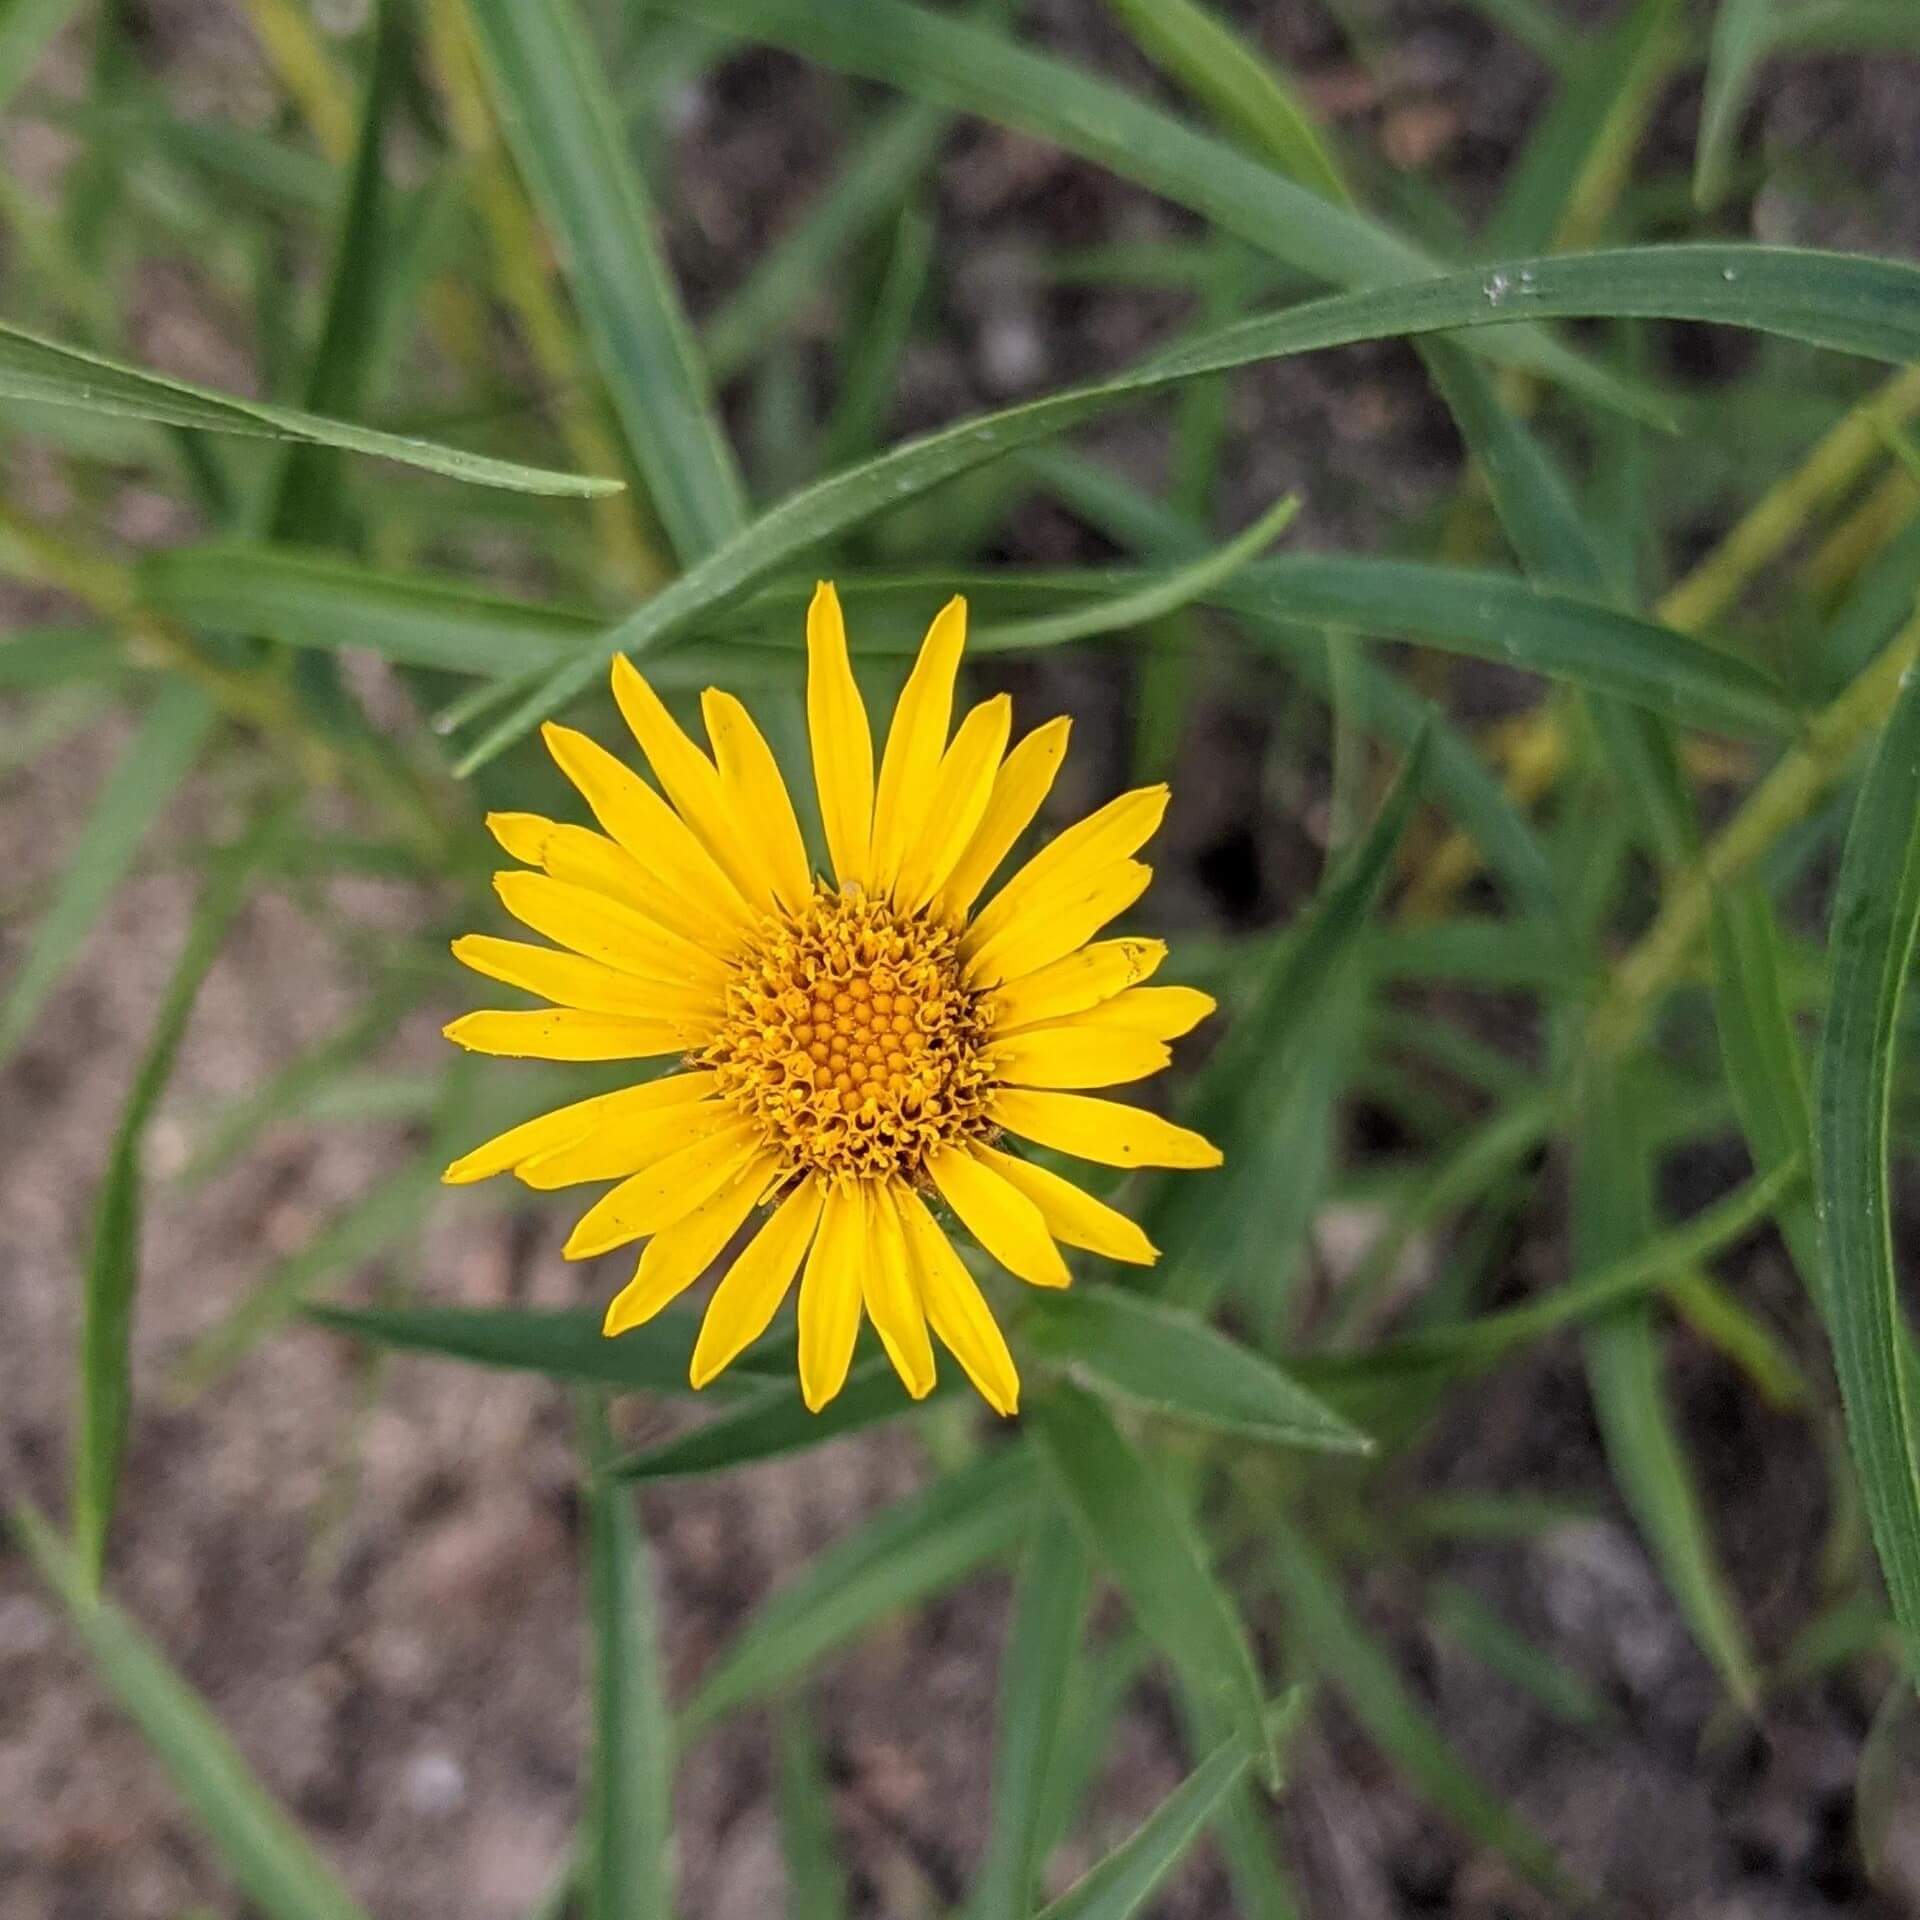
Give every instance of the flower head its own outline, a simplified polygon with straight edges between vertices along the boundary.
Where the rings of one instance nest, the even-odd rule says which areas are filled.
[[[453,950],[469,967],[551,1003],[538,1011],[476,1011],[448,1025],[447,1036],[473,1051],[579,1062],[678,1056],[680,1070],[537,1117],[466,1154],[444,1176],[458,1184],[510,1170],[534,1188],[613,1181],[566,1242],[570,1259],[645,1241],[635,1276],[608,1306],[608,1335],[638,1327],[700,1278],[759,1207],[770,1211],[713,1292],[691,1362],[692,1384],[704,1386],[764,1331],[799,1273],[799,1370],[805,1403],[817,1411],[843,1384],[864,1310],[912,1395],[933,1387],[932,1329],[997,1411],[1016,1410],[1018,1376],[992,1312],[933,1209],[947,1209],[992,1258],[1031,1285],[1068,1285],[1060,1243],[1143,1265],[1157,1255],[1133,1221],[1002,1144],[1007,1135],[1107,1166],[1211,1167],[1218,1150],[1149,1112],[1085,1093],[1152,1075],[1214,1003],[1192,988],[1143,986],[1166,952],[1159,940],[1094,937],[1144,891],[1150,870],[1133,858],[1161,821],[1164,786],[1123,794],[1033,855],[975,912],[977,902],[1041,807],[1065,752],[1068,722],[1044,724],[1008,750],[1012,708],[1004,695],[980,703],[948,734],[967,614],[957,597],[935,619],[899,700],[878,766],[833,587],[821,584],[808,614],[808,720],[831,882],[814,874],[792,802],[767,743],[737,699],[712,689],[701,700],[711,753],[688,738],[638,671],[616,658],[612,690],[660,789],[581,733],[550,723],[545,740],[604,831],[520,813],[491,814],[488,827],[523,868],[495,876],[502,904],[553,947],[469,934]]]

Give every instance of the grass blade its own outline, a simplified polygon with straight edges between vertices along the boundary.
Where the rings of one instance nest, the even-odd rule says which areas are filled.
[[[977,1920],[1029,1912],[1045,1861],[1047,1788],[1060,1754],[1065,1718],[1072,1705],[1089,1593],[1089,1568],[1078,1536],[1049,1503],[1038,1514],[1014,1590],[1010,1628],[1002,1663],[989,1835],[981,1864],[970,1892],[968,1910]]]
[[[82,1315],[79,1415],[74,1464],[73,1526],[75,1558],[86,1579],[98,1589],[129,1427],[132,1396],[132,1319],[140,1272],[143,1149],[149,1122],[169,1079],[199,992],[242,903],[248,878],[281,816],[276,807],[221,861],[203,891],[115,1132],[102,1182],[96,1194]]]
[[[1901,361],[1920,357],[1920,269],[1886,261],[1742,245],[1617,249],[1531,262],[1329,299],[1214,331],[1112,379],[955,424],[816,482],[779,503],[682,575],[570,664],[545,678],[463,758],[459,770],[469,774],[593,682],[615,652],[649,653],[684,635],[700,618],[806,551],[938,484],[1108,410],[1204,374],[1337,344],[1513,323],[1520,308],[1544,318],[1631,316],[1717,321],[1785,334],[1834,349]],[[1526,288],[1524,301],[1488,288]]]
[[[0,0],[0,110],[4,110],[14,89],[28,81],[42,54],[74,13],[78,11],[78,0]]]
[[[1128,1920],[1148,1901],[1202,1833],[1265,1745],[1252,1746],[1238,1736],[1221,1743],[1154,1812],[1141,1827],[1062,1896],[1042,1910],[1035,1920]]]
[[[1724,197],[1728,186],[1734,140],[1758,67],[1769,52],[1778,0],[1718,0],[1711,33],[1696,146],[1693,185],[1694,203],[1703,210],[1712,210]]]
[[[596,1404],[582,1409],[589,1466],[587,1493],[588,1572],[593,1738],[586,1799],[586,1906],[589,1920],[658,1920],[670,1911],[668,1864],[671,1829],[672,1733],[659,1662],[656,1609],[651,1572],[632,1512],[633,1495],[604,1472],[611,1451],[603,1407]]]
[[[806,1713],[800,1701],[791,1697],[782,1703],[776,1720],[777,1805],[788,1891],[787,1920],[847,1920],[846,1886],[836,1847],[829,1785],[823,1774]]]
[[[302,1309],[302,1317],[314,1325],[386,1348],[506,1370],[536,1372],[557,1380],[652,1392],[690,1394],[685,1357],[697,1336],[700,1315],[687,1307],[669,1307],[651,1324],[656,1338],[610,1340],[602,1332],[603,1311],[421,1307],[356,1309],[313,1304]],[[758,1385],[769,1377],[751,1353],[738,1359],[712,1390],[725,1392],[733,1374]],[[790,1369],[781,1361],[778,1376],[784,1381]]]
[[[21,1503],[11,1510],[11,1526],[25,1553],[64,1608],[106,1684],[140,1729],[170,1779],[222,1856],[236,1883],[269,1920],[368,1920],[364,1912],[263,1788],[200,1699],[118,1606],[95,1595],[79,1556],[61,1542],[38,1511]]]
[[[1369,1439],[1269,1361],[1184,1311],[1110,1287],[1080,1286],[1052,1298],[1031,1300],[1021,1326],[1026,1346],[1085,1385],[1158,1414],[1275,1444],[1351,1453],[1370,1451]]]
[[[1443,1739],[1408,1692],[1385,1652],[1352,1618],[1333,1575],[1305,1540],[1287,1529],[1276,1539],[1272,1561],[1296,1640],[1315,1670],[1340,1691],[1358,1721],[1422,1796],[1482,1844],[1501,1853],[1530,1880],[1551,1895],[1578,1901],[1579,1895],[1547,1843],[1487,1789]]]
[[[376,456],[471,484],[552,496],[580,496],[620,490],[620,481],[562,473],[505,461],[264,402],[223,394],[194,384],[148,372],[10,325],[0,325],[0,400],[24,400],[235,436],[308,443]]]
[[[787,1377],[700,1428],[623,1459],[612,1469],[619,1478],[651,1480],[679,1478],[721,1471],[815,1446],[881,1422],[913,1414],[917,1407],[961,1391],[960,1375],[949,1371],[924,1402],[915,1402],[905,1391],[886,1356],[879,1354],[854,1367],[842,1392],[817,1415],[808,1411]]]
[[[212,731],[215,715],[211,702],[198,688],[180,680],[163,683],[101,792],[0,1003],[0,1063],[17,1048],[129,869],[147,832],[197,760]]]
[[[1096,1399],[1065,1383],[1033,1396],[1027,1419],[1035,1431],[1042,1459],[1093,1553],[1122,1589],[1140,1626],[1171,1663],[1202,1735],[1231,1727],[1252,1752],[1265,1754],[1261,1771],[1277,1785],[1279,1757],[1264,1742],[1262,1689],[1239,1616],[1214,1575],[1188,1518],[1155,1472]]]
[[[470,0],[471,13],[499,102],[501,124],[561,251],[595,358],[666,533],[683,562],[692,560],[736,532],[746,518],[744,488],[712,409],[706,373],[655,234],[656,214],[624,142],[602,69],[570,0]]]
[[[1028,1528],[1032,1502],[1031,1455],[1018,1445],[997,1449],[888,1510],[827,1552],[770,1599],[705,1679],[683,1715],[683,1734],[696,1733],[724,1714],[782,1688],[835,1648],[881,1619],[946,1589],[983,1563],[1009,1553]]]
[[[1821,1044],[1817,1108],[1819,1206],[1828,1290],[1827,1320],[1851,1448],[1892,1606],[1912,1661],[1920,1655],[1920,1473],[1916,1469],[1912,1356],[1894,1263],[1891,1232],[1889,1113],[1899,1015],[1920,916],[1920,677],[1909,671],[1875,753],[1852,818],[1833,910],[1831,978]]]

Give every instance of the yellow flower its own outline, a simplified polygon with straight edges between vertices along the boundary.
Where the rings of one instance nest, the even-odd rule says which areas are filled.
[[[864,1308],[910,1393],[923,1397],[935,1382],[930,1327],[998,1412],[1016,1411],[1019,1377],[990,1309],[929,1204],[941,1201],[992,1257],[1031,1285],[1067,1286],[1061,1243],[1142,1265],[1157,1257],[1138,1225],[1056,1174],[1003,1149],[1005,1134],[1108,1166],[1212,1167],[1221,1155],[1198,1134],[1083,1090],[1138,1080],[1168,1064],[1168,1044],[1213,1010],[1203,992],[1141,985],[1165,956],[1159,940],[1093,937],[1145,889],[1150,870],[1132,857],[1158,826],[1168,797],[1161,785],[1122,795],[1033,855],[977,913],[974,904],[1040,808],[1065,753],[1067,720],[1041,725],[1008,751],[1011,705],[1005,694],[978,704],[948,738],[967,610],[957,597],[935,619],[901,695],[878,768],[833,586],[821,584],[808,612],[808,715],[818,797],[835,883],[814,876],[788,792],[765,740],[738,699],[710,688],[701,698],[711,755],[690,741],[631,662],[615,659],[612,689],[662,792],[580,732],[548,724],[546,742],[605,833],[516,812],[488,816],[495,838],[529,869],[495,877],[506,909],[560,949],[470,934],[452,948],[468,967],[553,1003],[537,1011],[475,1011],[444,1030],[460,1046],[485,1053],[587,1062],[680,1055],[682,1070],[529,1120],[456,1161],[444,1178],[461,1184],[510,1170],[534,1188],[616,1180],[573,1230],[565,1254],[584,1259],[645,1239],[636,1274],[607,1309],[607,1335],[638,1327],[700,1278],[760,1205],[772,1211],[714,1291],[691,1362],[692,1385],[704,1386],[765,1330],[797,1274],[799,1376],[806,1405],[817,1412],[843,1385]]]

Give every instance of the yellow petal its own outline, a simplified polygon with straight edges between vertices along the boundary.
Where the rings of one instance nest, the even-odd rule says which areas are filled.
[[[549,721],[541,733],[554,759],[581,794],[605,831],[657,881],[669,904],[676,897],[703,904],[724,928],[737,932],[751,927],[756,919],[739,890],[672,807],[635,772],[586,735]]]
[[[1033,820],[1052,785],[1065,754],[1072,723],[1063,716],[1045,724],[1026,735],[1009,754],[996,775],[985,813],[937,897],[936,912],[951,923],[964,919],[982,889]]]
[[[1139,899],[1151,881],[1151,868],[1131,860],[1116,863],[1074,897],[1038,896],[1030,899],[1006,928],[974,952],[963,973],[968,985],[985,989],[1038,971],[1084,945],[1101,928]]]
[[[611,1190],[579,1221],[562,1250],[567,1259],[586,1259],[667,1228],[702,1204],[745,1167],[759,1149],[757,1131],[746,1121],[720,1128],[657,1161]]]
[[[1078,895],[1137,851],[1160,825],[1170,792],[1164,784],[1125,793],[1068,829],[1035,854],[976,916],[963,942],[962,953],[970,955],[990,943],[1037,902]]]
[[[492,1055],[565,1061],[606,1061],[646,1058],[685,1051],[685,1035],[679,1024],[557,1008],[525,1011],[482,1010],[460,1017],[443,1028],[444,1036],[467,1050]]]
[[[1166,957],[1166,943],[1157,939],[1125,938],[1087,945],[1044,968],[997,988],[989,997],[996,1037],[1027,1026],[1083,1013],[1151,976]]]
[[[1019,1379],[1011,1354],[983,1294],[916,1192],[903,1187],[895,1196],[912,1266],[929,1323],[937,1337],[951,1351],[984,1399],[1002,1416],[1011,1416],[1018,1411]]]
[[[903,862],[893,893],[897,905],[910,912],[925,906],[944,885],[984,815],[1010,732],[1012,701],[1004,693],[976,706],[963,721],[941,762],[935,781],[935,797],[913,845]]]
[[[557,823],[545,817],[527,812],[491,811],[485,815],[485,824],[496,840],[511,857],[529,865],[542,865],[542,848]]]
[[[1067,1019],[1047,1023],[1049,1027],[1068,1027],[1171,1041],[1187,1033],[1218,1009],[1213,996],[1187,986],[1135,987]]]
[[[866,1312],[908,1392],[915,1400],[924,1398],[935,1386],[935,1366],[925,1316],[911,1270],[903,1230],[891,1195],[885,1187],[876,1185],[870,1199],[871,1253],[863,1274],[863,1293]]]
[[[807,1179],[784,1200],[719,1283],[705,1315],[690,1365],[690,1383],[698,1390],[710,1382],[765,1330],[788,1290],[799,1263],[813,1238],[822,1208],[823,1191],[818,1182]]]
[[[918,837],[930,809],[950,724],[954,687],[966,633],[966,602],[957,595],[935,616],[897,703],[881,763],[874,813],[869,884],[877,892],[887,892],[897,879],[901,862]]]
[[[1165,1069],[1172,1059],[1167,1045],[1141,1034],[1084,1026],[1069,1025],[1036,1029],[995,1042],[990,1055],[994,1077],[1009,1086],[1045,1088],[1097,1088],[1135,1081]]]
[[[983,1248],[1016,1276],[1040,1287],[1065,1288],[1071,1277],[1036,1205],[967,1148],[944,1147],[928,1156],[927,1169],[940,1193]]]
[[[1009,1130],[1040,1145],[1087,1160],[1118,1167],[1153,1166],[1204,1169],[1222,1164],[1221,1151],[1198,1134],[1143,1110],[1112,1101],[1077,1094],[1006,1089],[995,1093],[992,1105],[993,1117]]]
[[[694,1210],[650,1240],[641,1257],[634,1278],[610,1302],[603,1323],[603,1335],[616,1336],[646,1322],[701,1276],[742,1226],[777,1168],[773,1155],[763,1154]]]
[[[674,808],[749,903],[763,913],[775,904],[772,869],[752,832],[733,817],[719,774],[713,763],[687,736],[652,687],[624,655],[616,655],[611,669],[615,701]]]
[[[698,1100],[711,1091],[714,1075],[702,1073],[673,1075],[592,1097],[536,1117],[503,1132],[455,1161],[441,1177],[449,1184],[468,1184],[507,1171],[530,1159],[559,1150],[587,1136],[603,1125],[615,1125],[638,1113]]]
[[[690,1047],[707,1039],[721,1010],[721,997],[715,989],[702,992],[672,989],[575,954],[484,935],[466,935],[451,943],[454,956],[473,971],[557,1003],[587,1011],[680,1023],[686,1030]]]
[[[731,816],[759,838],[779,903],[795,914],[803,910],[813,896],[812,873],[790,794],[771,749],[743,704],[732,695],[711,688],[702,693],[702,710]]]
[[[669,869],[651,870],[620,845],[600,832],[569,823],[554,823],[542,842],[540,864],[553,879],[601,894],[641,915],[650,923],[708,953],[723,955],[736,949],[744,919],[731,921],[713,905],[717,898],[736,900],[714,868],[712,884],[704,898],[695,898],[665,877]]]
[[[637,1110],[629,1114],[604,1119],[585,1136],[523,1160],[515,1169],[516,1177],[535,1190],[549,1191],[586,1182],[627,1179],[670,1155],[733,1124],[739,1116],[729,1105],[712,1099]],[[681,1076],[704,1081],[711,1091],[712,1074]]]
[[[842,610],[831,582],[819,582],[808,613],[807,629],[809,662],[807,696],[810,742],[823,828],[836,875],[842,887],[867,880],[873,817],[874,783],[872,739],[865,708],[850,665]]]
[[[723,992],[729,974],[724,961],[602,894],[540,872],[503,870],[494,876],[494,889],[507,911],[524,924],[571,950],[619,971],[681,989],[704,986],[716,997]]]
[[[839,1393],[848,1369],[860,1322],[864,1268],[871,1256],[866,1190],[861,1182],[846,1182],[828,1189],[819,1228],[802,1277],[798,1309],[798,1360],[803,1399],[810,1412],[818,1412]]]
[[[1048,1169],[984,1146],[974,1149],[984,1161],[1035,1204],[1052,1235],[1059,1241],[1123,1262],[1150,1266],[1158,1260],[1158,1251],[1135,1222]]]

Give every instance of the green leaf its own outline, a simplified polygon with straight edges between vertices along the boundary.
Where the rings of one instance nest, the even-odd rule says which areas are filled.
[[[500,460],[259,401],[227,395],[190,383],[147,372],[11,325],[0,325],[0,401],[25,400],[241,437],[308,443],[376,456],[467,483],[537,494],[573,496],[619,491],[619,481],[571,475]]]
[[[30,78],[44,51],[78,9],[78,0],[0,0],[0,110],[5,108],[13,91]]]
[[[1247,150],[1270,161],[1279,170],[1330,201],[1346,205],[1350,197],[1310,112],[1272,67],[1227,26],[1193,0],[1107,0],[1141,50],[1208,106],[1216,120],[1236,135]]]
[[[497,97],[501,125],[560,251],[600,373],[666,532],[682,562],[691,561],[734,534],[746,519],[744,489],[713,411],[705,370],[657,239],[657,216],[623,138],[604,72],[570,0],[470,0],[470,12]]]
[[[1202,1736],[1232,1727],[1253,1752],[1265,1754],[1261,1771],[1277,1785],[1278,1757],[1264,1742],[1262,1690],[1241,1621],[1210,1568],[1190,1520],[1145,1458],[1125,1437],[1098,1399],[1059,1381],[1032,1397],[1027,1415],[1046,1466],[1090,1548],[1124,1593],[1138,1623],[1170,1661]]]
[[[837,1854],[829,1786],[823,1775],[805,1709],[796,1697],[781,1702],[776,1721],[776,1797],[788,1889],[787,1920],[847,1920],[845,1875]]]
[[[1770,50],[1777,0],[1720,0],[1714,13],[1695,154],[1693,192],[1696,206],[1709,211],[1723,200],[1728,184],[1734,138],[1760,64]]]
[[[1920,1661],[1920,1472],[1916,1471],[1912,1354],[1893,1256],[1888,1123],[1899,1016],[1920,917],[1920,676],[1908,670],[1862,788],[1846,843],[1831,924],[1831,977],[1821,1043],[1817,1107],[1818,1187],[1828,1293],[1825,1307],[1850,1444],[1888,1592],[1912,1664]]]
[[[158,689],[134,735],[100,793],[47,906],[28,941],[0,1005],[0,1063],[6,1060],[30,1031],[39,1012],[132,865],[141,842],[197,760],[214,726],[215,710],[203,691],[185,681],[169,680]]]
[[[572,663],[546,678],[463,758],[461,771],[470,773],[594,681],[615,652],[649,653],[679,638],[704,616],[780,566],[859,523],[970,469],[1047,438],[1104,411],[1207,373],[1333,345],[1514,322],[1521,310],[1545,318],[1619,315],[1721,321],[1896,361],[1920,357],[1920,269],[1892,262],[1770,248],[1698,246],[1615,250],[1522,263],[1320,301],[1215,331],[1107,381],[955,424],[810,485],[774,507],[672,582]],[[1655,667],[1653,698],[1671,698],[1672,690]]]
[[[775,1385],[727,1410],[703,1426],[620,1460],[612,1471],[621,1478],[652,1480],[686,1477],[721,1471],[805,1449],[885,1421],[912,1414],[916,1408],[962,1391],[961,1375],[953,1371],[939,1381],[927,1401],[915,1402],[906,1392],[889,1360],[878,1354],[853,1368],[842,1391],[820,1413],[809,1412],[799,1395],[790,1369]]]
[[[17,1503],[11,1510],[12,1528],[27,1556],[63,1606],[107,1686],[141,1731],[169,1778],[224,1860],[235,1882],[268,1920],[368,1920],[328,1867],[272,1800],[196,1694],[117,1605],[94,1594],[84,1565],[32,1507]]]
[[[882,1619],[948,1588],[980,1566],[1011,1551],[1027,1530],[1032,1503],[1031,1458],[1024,1446],[1001,1446],[884,1512],[827,1552],[772,1596],[707,1676],[683,1715],[683,1732],[695,1734],[723,1715],[788,1685],[829,1652]]]
[[[1102,1860],[1060,1898],[1043,1909],[1035,1920],[1127,1920],[1149,1900],[1187,1851],[1201,1835],[1267,1742],[1252,1745],[1236,1736],[1221,1743],[1125,1842]]]
[[[1291,496],[1281,499],[1232,540],[1138,588],[1071,612],[992,627],[975,636],[976,651],[1014,651],[1058,645],[1102,636],[1146,624],[1215,593],[1235,577],[1284,531],[1298,513],[1299,499]]]
[[[128,670],[130,664],[116,636],[100,629],[62,626],[17,631],[0,643],[0,690],[10,693],[115,677]]]
[[[601,1309],[348,1308],[313,1304],[300,1309],[305,1320],[329,1330],[385,1347],[500,1369],[538,1373],[559,1380],[678,1395],[692,1393],[685,1366],[698,1332],[699,1314],[687,1307],[669,1307],[650,1324],[646,1337],[610,1339],[603,1334]],[[765,1383],[774,1364],[783,1382],[791,1372],[789,1364],[757,1361],[751,1353],[736,1361],[710,1391],[721,1394]]]
[[[1050,1501],[1039,1510],[1015,1586],[1009,1632],[1001,1668],[990,1827],[985,1851],[969,1895],[968,1912],[979,1920],[1029,1912],[1045,1861],[1047,1788],[1059,1758],[1065,1721],[1072,1700],[1089,1594],[1089,1567],[1079,1538]]]
[[[282,813],[275,807],[220,861],[202,893],[114,1135],[105,1171],[94,1201],[92,1236],[82,1307],[78,1425],[74,1459],[73,1525],[76,1561],[93,1587],[99,1584],[129,1428],[132,1396],[132,1320],[140,1273],[142,1157],[147,1127],[169,1079],[199,991],[243,902],[246,883]]]
[[[1369,1439],[1286,1375],[1277,1365],[1185,1311],[1114,1288],[1082,1285],[1055,1296],[1034,1296],[1020,1322],[1025,1344],[1037,1357],[1089,1387],[1159,1414],[1275,1444],[1360,1454],[1370,1450]]]
[[[1655,1331],[1646,1307],[1628,1304],[1587,1327],[1583,1342],[1594,1404],[1612,1473],[1697,1641],[1716,1667],[1735,1700],[1747,1706],[1756,1698],[1757,1683],[1744,1628],[1720,1570],[1687,1457],[1667,1404]],[[1593,1266],[1629,1255],[1653,1235],[1649,1151],[1635,1108],[1623,1097],[1618,1074],[1596,1062],[1586,1076],[1574,1183],[1573,1238],[1576,1261]]]
[[[700,15],[815,59],[1047,141],[1194,212],[1313,278],[1337,287],[1378,287],[1418,279],[1440,264],[1414,243],[1383,225],[1310,189],[1103,80],[997,34],[894,0],[707,0]],[[1616,382],[1530,328],[1526,333],[1487,348],[1621,403],[1629,401]]]
[[[1551,1895],[1579,1902],[1581,1897],[1545,1840],[1488,1790],[1445,1741],[1406,1689],[1387,1654],[1352,1618],[1332,1573],[1309,1543],[1290,1529],[1275,1528],[1271,1564],[1285,1600],[1293,1635],[1313,1668],[1340,1692],[1358,1721],[1419,1794],[1479,1842],[1502,1853],[1521,1873]]]
[[[603,1472],[611,1449],[602,1406],[583,1407],[589,1475],[586,1493],[593,1741],[586,1793],[586,1908],[591,1920],[658,1920],[670,1911],[669,1882],[673,1740],[659,1659],[657,1612],[650,1567],[634,1519],[631,1494]]]

